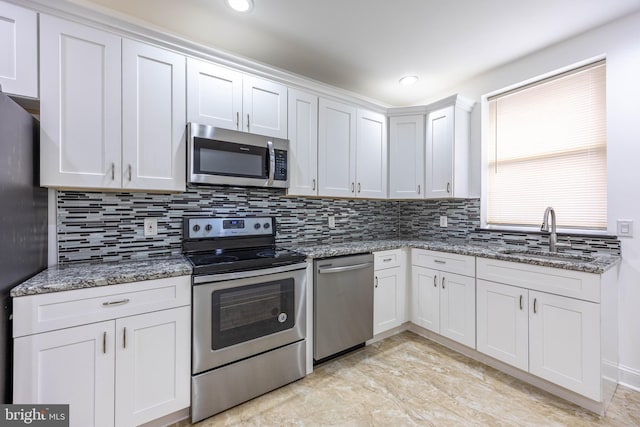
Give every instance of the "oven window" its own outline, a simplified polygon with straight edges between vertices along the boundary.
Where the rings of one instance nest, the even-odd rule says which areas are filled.
[[[266,148],[257,147],[212,140],[208,140],[195,137],[195,165],[196,173],[254,178],[267,178],[267,152]]]
[[[294,305],[294,278],[287,278],[282,280],[214,291],[212,295],[212,349],[216,350],[292,328],[295,320]]]

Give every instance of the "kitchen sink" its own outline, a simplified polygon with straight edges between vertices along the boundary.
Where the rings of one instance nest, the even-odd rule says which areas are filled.
[[[500,251],[501,254],[509,255],[513,255],[543,260],[570,261],[591,262],[595,260],[594,256],[562,253],[554,252],[547,252],[530,250],[514,249],[505,249]]]

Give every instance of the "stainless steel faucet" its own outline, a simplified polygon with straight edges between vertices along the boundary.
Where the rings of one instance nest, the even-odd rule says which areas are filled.
[[[557,252],[557,247],[570,247],[570,245],[564,244],[560,244],[557,242],[556,223],[556,217],[554,209],[551,207],[547,207],[544,213],[543,222],[540,230],[546,232],[550,231],[549,244],[549,252]],[[551,220],[549,225],[549,215]]]

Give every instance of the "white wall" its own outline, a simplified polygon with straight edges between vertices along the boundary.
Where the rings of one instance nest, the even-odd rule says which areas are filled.
[[[480,96],[509,86],[600,55],[606,55],[607,65],[608,187],[608,216],[609,234],[616,234],[616,219],[630,219],[634,221],[635,233],[634,238],[621,238],[623,260],[620,271],[620,293],[619,306],[621,383],[640,389],[640,13],[637,13],[505,65],[470,80],[454,88],[450,88],[433,98],[438,99],[454,93],[458,93],[476,100],[472,121],[472,141],[473,147],[472,170],[476,192],[480,195]]]

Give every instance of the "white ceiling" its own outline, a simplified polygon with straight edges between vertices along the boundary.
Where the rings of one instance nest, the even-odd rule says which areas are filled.
[[[209,46],[283,69],[395,106],[413,105],[427,100],[433,95],[481,73],[550,45],[639,10],[640,0],[321,0],[254,0],[255,7],[249,14],[243,15],[228,9],[224,0],[70,0],[74,3],[99,5],[150,23],[169,32]],[[421,80],[414,86],[400,87],[398,79],[405,74],[417,74]]]

